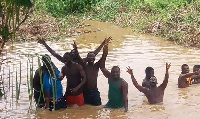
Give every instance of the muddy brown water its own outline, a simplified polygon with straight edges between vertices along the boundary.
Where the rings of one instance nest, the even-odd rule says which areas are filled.
[[[110,23],[103,23],[95,21],[85,21],[85,26],[74,31],[74,35],[81,34],[73,38],[68,38],[57,41],[49,41],[46,43],[62,56],[67,51],[72,49],[71,43],[76,40],[78,45],[79,51],[82,57],[86,57],[86,55],[89,51],[93,51],[104,39],[106,37],[111,36],[113,40],[109,47],[109,53],[106,62],[106,67],[110,70],[114,65],[118,65],[121,69],[121,76],[129,83],[128,102],[129,111],[125,114],[123,109],[107,109],[103,108],[108,100],[108,87],[107,80],[99,70],[98,87],[101,94],[102,104],[104,105],[96,107],[87,105],[80,107],[71,107],[67,109],[51,112],[47,110],[41,109],[36,110],[33,101],[30,109],[30,104],[26,79],[27,75],[27,57],[31,57],[31,55],[40,54],[50,54],[44,47],[36,42],[27,42],[25,43],[21,42],[15,43],[13,48],[11,50],[11,44],[6,45],[7,52],[4,52],[3,59],[8,58],[1,67],[1,68],[5,75],[3,76],[5,89],[7,91],[6,96],[0,99],[0,118],[28,118],[48,119],[63,118],[76,119],[83,118],[92,119],[96,118],[101,119],[144,119],[189,119],[187,118],[196,119],[200,119],[200,84],[193,85],[188,88],[182,89],[178,89],[177,82],[178,77],[181,71],[181,65],[185,63],[190,66],[190,71],[192,71],[192,67],[196,64],[200,64],[199,60],[200,58],[200,51],[175,45],[162,39],[146,35],[141,35],[136,33],[131,29],[125,28],[120,28]],[[165,62],[170,62],[172,66],[169,71],[170,76],[168,85],[165,91],[164,102],[158,105],[152,105],[148,104],[146,97],[133,86],[130,76],[126,71],[126,66],[130,66],[133,70],[133,71],[137,80],[141,85],[142,79],[146,76],[144,71],[147,66],[152,66],[155,71],[155,76],[157,77],[159,85],[163,82],[165,71]],[[8,67],[11,67],[11,71],[17,67],[19,70],[19,62],[22,61],[22,81],[20,98],[16,103],[15,82],[15,76],[11,77],[10,84],[10,92],[8,87],[9,83],[6,73],[8,73]],[[59,69],[64,65],[55,58],[53,56],[52,59]],[[38,66],[37,61],[37,57],[33,57],[34,64],[33,69],[36,70]],[[99,60],[102,54],[102,50],[97,56],[95,60]],[[66,78],[62,82],[64,90],[66,86]]]

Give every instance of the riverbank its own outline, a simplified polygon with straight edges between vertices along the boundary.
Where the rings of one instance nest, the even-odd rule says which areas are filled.
[[[197,0],[189,1],[191,0],[182,0],[178,1],[172,0],[170,2],[166,0],[162,1],[152,0],[135,0],[137,1],[126,0],[125,2],[120,0],[108,0],[96,1],[93,5],[91,2],[90,7],[85,7],[81,9],[73,9],[73,6],[69,10],[66,5],[67,3],[62,1],[56,2],[53,0],[50,2],[43,0],[39,0],[35,10],[35,14],[23,25],[19,32],[21,38],[26,39],[34,39],[38,36],[44,37],[48,39],[58,39],[62,37],[74,36],[75,35],[79,35],[83,32],[75,29],[78,28],[87,26],[87,24],[82,24],[85,19],[89,20],[93,20],[107,22],[111,22],[116,24],[122,27],[127,27],[134,28],[135,32],[151,34],[152,35],[162,37],[163,39],[171,41],[177,44],[182,45],[189,47],[196,47],[200,48],[200,8],[197,6],[200,6],[200,2]],[[73,5],[75,5],[80,5],[84,3],[75,3],[74,1]]]

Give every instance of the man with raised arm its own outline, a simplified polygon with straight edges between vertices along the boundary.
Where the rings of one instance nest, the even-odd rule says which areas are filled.
[[[165,76],[163,82],[160,86],[157,87],[157,80],[155,76],[150,78],[149,83],[150,81],[150,88],[147,88],[142,86],[138,84],[133,74],[133,72],[131,68],[129,67],[128,66],[127,71],[131,76],[132,81],[134,85],[139,91],[144,93],[147,98],[149,103],[151,104],[155,104],[158,103],[163,102],[164,91],[167,85],[168,81],[169,75],[168,71],[171,65],[171,64],[166,63],[166,71]]]
[[[108,78],[109,89],[108,96],[109,100],[106,105],[107,108],[125,108],[125,112],[129,111],[128,110],[128,84],[125,80],[120,77],[120,68],[117,66],[113,66],[110,73],[105,67],[105,63],[106,57],[108,53],[108,45],[105,45],[103,49],[104,55],[106,56],[103,56],[101,64],[100,63],[101,70],[106,78]]]
[[[77,46],[75,41],[73,46],[77,55],[78,63],[82,65],[86,73],[87,79],[86,83],[84,87],[84,96],[85,104],[89,104],[91,105],[98,106],[102,104],[101,101],[100,92],[98,90],[97,85],[97,81],[98,73],[100,68],[100,64],[103,58],[104,59],[106,56],[104,51],[103,54],[100,60],[95,63],[95,54],[94,52],[90,52],[88,53],[86,58],[83,60],[80,56],[78,52]],[[111,39],[111,37],[104,39],[104,44],[108,44]]]
[[[192,84],[192,78],[191,77],[195,75],[199,75],[198,71],[194,71],[193,73],[189,73],[189,66],[187,64],[183,64],[181,67],[182,71],[180,75],[179,74],[178,83],[178,88],[183,88],[190,87],[188,86]]]
[[[86,81],[86,76],[82,66],[76,63],[72,62],[71,58],[70,53],[65,53],[63,57],[65,61],[65,65],[62,67],[61,72],[60,78],[62,79],[63,78],[66,76],[67,80],[67,84],[65,96],[67,105],[70,106],[74,105],[75,104],[79,106],[83,106],[84,105],[83,90],[83,86]]]
[[[63,63],[65,63],[65,61],[63,57],[61,56],[48,46],[43,38],[38,38],[38,43],[39,43],[45,46],[46,49],[55,57],[60,61]],[[93,52],[95,56],[98,54],[105,43],[105,39],[98,48]],[[70,55],[72,57],[72,61],[75,62],[77,61],[76,55],[73,53],[75,53],[74,50],[71,50]]]

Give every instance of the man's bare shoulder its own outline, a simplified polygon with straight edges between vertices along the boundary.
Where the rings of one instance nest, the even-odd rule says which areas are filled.
[[[122,78],[121,85],[124,86],[128,86],[128,83],[123,79]]]

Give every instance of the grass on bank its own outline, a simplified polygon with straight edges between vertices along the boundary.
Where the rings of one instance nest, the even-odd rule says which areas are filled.
[[[198,39],[200,35],[200,0],[162,0],[164,1],[156,0],[38,0],[35,6],[36,16],[41,14],[41,12],[47,14],[56,20],[54,22],[59,27],[53,27],[59,30],[55,31],[58,32],[57,36],[67,35],[66,28],[75,27],[80,24],[82,19],[86,19],[102,21],[107,21],[112,22],[123,27],[133,27],[137,31],[143,33],[148,33],[165,38],[165,39],[173,41],[179,44],[185,45],[189,46],[200,47],[200,43]]]

